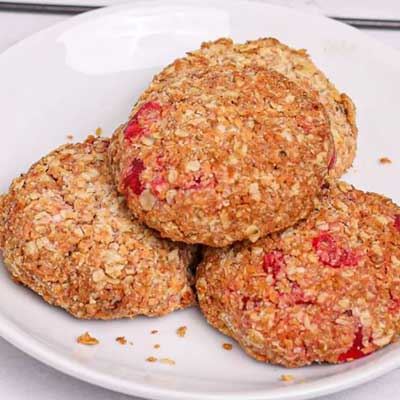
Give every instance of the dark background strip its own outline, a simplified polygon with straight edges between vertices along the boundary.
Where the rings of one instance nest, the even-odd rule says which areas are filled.
[[[0,11],[26,12],[56,14],[74,15],[100,8],[103,6],[90,6],[70,5],[50,4],[26,3],[4,2],[0,2]],[[400,20],[376,19],[353,18],[347,17],[339,17],[331,16],[331,18],[358,28],[379,29],[396,30],[400,30]]]

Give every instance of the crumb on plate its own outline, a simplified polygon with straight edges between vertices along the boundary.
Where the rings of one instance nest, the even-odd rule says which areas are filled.
[[[384,165],[387,164],[391,164],[392,162],[392,160],[390,158],[386,157],[383,157],[379,158],[379,163]]]
[[[222,346],[224,349],[229,351],[232,350],[233,346],[232,344],[228,343],[223,343]]]
[[[117,342],[122,345],[125,345],[127,342],[126,338],[124,336],[120,336],[115,339],[116,341]]]
[[[158,361],[160,361],[160,363],[168,365],[174,365],[176,364],[175,361],[169,358],[162,358]]]
[[[283,374],[282,376],[281,374],[280,380],[284,382],[293,382],[294,380],[294,376],[289,374]]]
[[[152,362],[152,363],[157,361],[159,360],[155,357],[153,356],[151,356],[147,358],[146,359],[147,362]]]
[[[185,336],[187,331],[187,327],[185,326],[180,326],[176,331],[176,332],[179,337],[183,337]]]
[[[89,334],[89,332],[86,332],[81,335],[77,337],[76,342],[77,340],[77,343],[85,345],[95,345],[99,344],[99,340]]]

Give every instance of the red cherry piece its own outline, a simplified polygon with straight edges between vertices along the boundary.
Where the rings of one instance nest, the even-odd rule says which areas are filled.
[[[330,170],[335,166],[337,158],[336,150],[334,147],[332,151],[331,157],[328,164],[328,170]]]
[[[129,187],[135,195],[140,195],[144,189],[142,182],[140,180],[140,176],[144,169],[145,169],[143,161],[139,159],[134,159],[131,164],[126,174],[124,181],[125,187],[127,188]]]
[[[358,264],[360,260],[360,254],[353,250],[346,249],[342,249],[341,252],[341,263],[343,266],[352,267],[356,267]]]
[[[159,154],[156,158],[156,162],[157,170],[160,171],[164,169],[165,167],[166,160],[164,155]]]
[[[306,120],[303,116],[300,116],[296,118],[297,124],[305,133],[310,133],[310,132],[312,128],[312,123]]]
[[[314,238],[312,242],[313,247],[317,254],[320,260],[323,264],[328,265],[332,267],[337,267],[341,266],[340,263],[340,252],[335,240],[331,234],[327,233],[321,233],[319,236]]]
[[[275,280],[282,267],[286,265],[284,258],[284,254],[282,252],[274,250],[264,255],[263,263],[263,267],[264,271],[268,274],[272,274]]]
[[[126,140],[131,141],[144,135],[148,132],[148,127],[151,123],[160,118],[161,110],[161,106],[156,102],[148,102],[143,105],[131,119],[126,127],[124,132],[124,136]]]
[[[396,215],[395,218],[394,225],[397,230],[400,231],[400,214]]]
[[[262,302],[262,299],[255,297],[243,296],[242,299],[242,310],[252,310],[258,307],[259,307]]]
[[[187,190],[196,190],[209,188],[213,188],[216,186],[217,182],[215,176],[213,175],[209,177],[206,177],[202,174],[198,174],[200,175],[193,176],[193,178],[185,183],[180,187],[180,189]]]
[[[190,181],[183,185],[183,189],[187,190],[194,189],[199,189],[203,187],[202,176],[197,176],[199,177],[192,177],[194,178]]]
[[[164,177],[159,176],[155,178],[154,178],[151,183],[152,192],[157,195],[159,195],[162,191],[164,187],[164,190],[167,186],[167,183]]]
[[[396,312],[396,313],[400,311],[400,300],[392,300],[389,305],[389,307],[388,307],[390,312]]]
[[[367,355],[362,351],[363,346],[362,341],[363,340],[362,329],[360,326],[356,333],[353,343],[350,349],[340,355],[338,359],[339,362],[344,362],[353,360],[361,358]]]
[[[399,312],[400,310],[400,300],[396,295],[395,297],[391,291],[390,292],[390,300],[389,305],[388,307],[390,312]]]
[[[249,297],[247,296],[243,296],[242,299],[242,310],[245,310],[247,308],[247,304],[249,300]]]
[[[161,105],[158,103],[153,101],[149,101],[149,102],[144,103],[139,110],[138,109],[137,115],[144,115],[148,116],[151,112],[152,111],[156,111],[158,116],[161,111]]]
[[[305,294],[303,290],[297,283],[297,282],[292,283],[291,298],[293,304],[314,304],[314,302],[309,299],[307,299]]]
[[[124,136],[126,140],[130,141],[135,138],[138,137],[142,136],[144,133],[143,129],[136,118],[134,116],[128,123],[126,127],[124,132]]]
[[[313,247],[317,254],[321,263],[322,263],[333,268],[345,267],[356,267],[360,259],[360,255],[356,251],[347,249],[340,248],[337,244],[335,238],[329,233],[324,232],[318,236],[313,239],[312,243]]]

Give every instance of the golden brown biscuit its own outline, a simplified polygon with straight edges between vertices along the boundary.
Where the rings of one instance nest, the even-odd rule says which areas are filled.
[[[140,98],[132,113],[130,121],[116,130],[111,142],[109,154],[111,166],[119,191],[126,195],[128,206],[138,219],[160,232],[162,236],[188,243],[201,243],[217,247],[225,246],[235,241],[246,239],[255,240],[269,233],[289,226],[307,215],[327,173],[332,144],[328,118],[323,107],[314,96],[276,72],[257,67],[210,66],[206,68],[178,70],[164,79],[158,76]]]
[[[193,248],[161,239],[156,233],[137,222],[126,207],[124,200],[116,191],[106,161],[106,156],[109,140],[90,137],[83,143],[65,145],[54,151],[32,166],[27,173],[14,180],[8,193],[2,198],[0,216],[2,228],[0,239],[5,265],[15,280],[24,284],[39,294],[49,303],[63,308],[78,318],[111,319],[140,315],[159,316],[193,304],[194,296],[191,287],[191,277],[188,267],[192,259]]]
[[[192,68],[201,65],[232,65],[241,66],[256,65],[260,67],[273,69],[281,73],[289,79],[294,81],[308,91],[315,91],[318,95],[318,99],[325,107],[329,118],[336,151],[331,161],[330,170],[331,177],[340,177],[350,168],[355,157],[357,145],[357,134],[355,106],[349,96],[339,92],[323,73],[315,65],[305,50],[295,50],[273,38],[266,38],[249,41],[243,44],[234,44],[231,39],[222,38],[215,41],[203,43],[199,50],[191,52],[185,57],[178,60],[162,72],[163,77],[174,74],[177,69]]]
[[[249,355],[261,361],[295,367],[317,362],[339,363],[362,357],[396,340],[400,325],[400,208],[383,196],[359,191],[344,183],[340,183],[324,191],[321,201],[316,202],[315,209],[306,220],[283,232],[274,234],[253,244],[246,242],[224,249],[209,249],[198,269],[196,286],[200,308],[210,324],[224,333],[234,338]]]

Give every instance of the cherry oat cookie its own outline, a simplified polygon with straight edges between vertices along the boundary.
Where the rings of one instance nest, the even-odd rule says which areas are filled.
[[[140,98],[128,123],[119,127],[112,138],[109,152],[110,164],[120,192],[126,195],[128,206],[136,217],[168,238],[188,243],[199,243],[219,247],[244,239],[256,240],[269,233],[289,226],[307,215],[326,175],[333,145],[327,116],[323,107],[312,93],[308,93],[279,73],[256,67],[215,66],[178,72],[161,81],[158,76]]]
[[[62,307],[77,318],[112,319],[139,315],[158,316],[193,305],[194,295],[191,288],[192,278],[188,268],[193,255],[192,247],[160,239],[158,234],[136,221],[126,207],[124,200],[116,191],[106,161],[106,156],[109,140],[90,137],[83,143],[65,145],[54,151],[32,166],[28,172],[13,181],[9,191],[1,200],[0,218],[3,223],[0,239],[5,264],[15,280],[27,286],[42,296],[47,302]]]
[[[331,160],[330,167],[330,176],[335,177],[340,177],[351,167],[356,153],[357,141],[356,112],[352,100],[345,94],[340,92],[315,65],[305,50],[295,50],[273,38],[265,38],[249,41],[243,44],[234,44],[231,39],[222,38],[215,41],[203,43],[200,49],[189,53],[186,57],[179,59],[165,69],[160,75],[162,79],[183,69],[195,67],[199,65],[232,65],[243,66],[254,65],[275,70],[295,82],[308,91],[315,91],[318,95],[318,99],[325,107],[329,118],[336,151]]]
[[[253,244],[246,242],[224,249],[208,249],[197,273],[197,289],[199,305],[208,322],[217,329],[237,340],[248,354],[260,361],[281,364],[288,367],[297,367],[317,362],[340,363],[362,357],[394,341],[400,331],[400,208],[383,196],[359,191],[343,182],[324,190],[321,200],[316,202],[315,209],[306,220],[283,232],[274,234]]]

